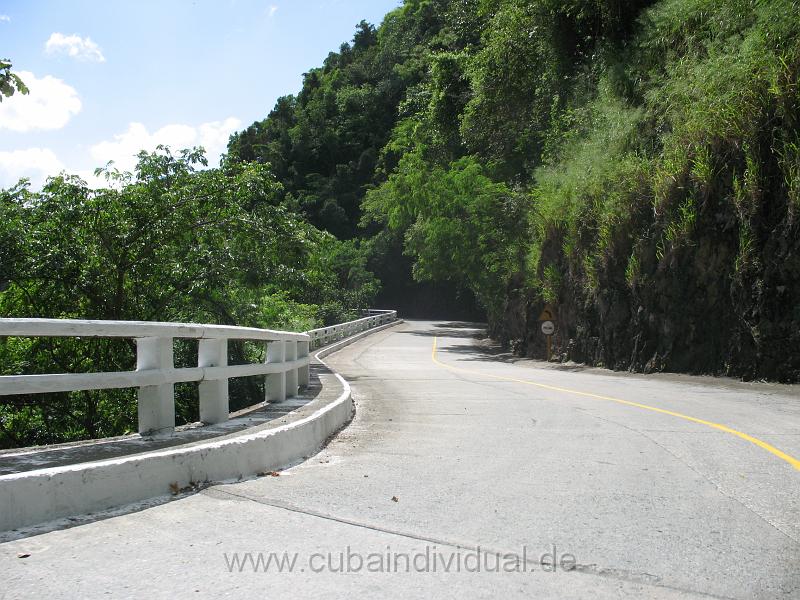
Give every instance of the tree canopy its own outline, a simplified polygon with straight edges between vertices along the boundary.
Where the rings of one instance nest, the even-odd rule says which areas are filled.
[[[13,96],[16,92],[25,95],[29,93],[27,86],[19,76],[11,71],[13,65],[9,59],[0,59],[0,103],[4,98]]]
[[[108,188],[93,190],[77,177],[63,174],[50,179],[40,192],[31,192],[26,181],[0,193],[0,313],[7,316],[203,322],[299,330],[348,319],[370,303],[379,287],[355,241],[339,241],[328,233],[319,231],[280,201],[281,186],[264,163],[233,163],[206,170],[202,149],[186,150],[174,156],[167,147],[152,153],[141,153],[135,173],[121,173],[109,166],[97,172],[107,178]],[[0,407],[0,444],[48,443],[80,437],[117,434],[135,429],[135,400],[130,392],[106,391],[3,398]],[[90,370],[130,370],[135,360],[131,344],[106,340],[0,339],[0,368],[4,374],[53,372],[53,365],[63,372]],[[261,392],[250,383],[237,383],[232,392],[233,404],[252,404]],[[196,390],[179,392],[178,407],[184,420],[196,419]],[[178,360],[191,361],[193,351],[188,345],[177,348]],[[240,344],[231,344],[234,361],[252,350]]]

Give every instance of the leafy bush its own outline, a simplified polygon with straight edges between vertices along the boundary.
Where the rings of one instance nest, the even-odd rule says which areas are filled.
[[[216,323],[303,331],[320,325],[325,319],[342,320],[370,303],[378,287],[354,244],[338,241],[315,228],[279,202],[280,188],[267,165],[252,163],[225,164],[222,168],[198,170],[206,161],[200,151],[183,151],[177,157],[164,147],[153,154],[142,153],[134,175],[103,168],[110,184],[107,189],[91,190],[77,177],[62,175],[50,179],[40,193],[29,192],[26,182],[0,193],[0,252],[3,258],[0,276],[0,312],[3,316],[76,318]],[[0,398],[0,446],[53,442],[118,434],[137,429],[135,395],[131,390],[72,393]],[[125,370],[133,369],[135,353],[132,340],[27,339],[0,339],[0,368],[4,374]],[[180,422],[197,419],[196,386],[179,386],[176,406]],[[244,380],[231,386],[233,407],[256,403],[264,396],[256,382]],[[176,363],[196,364],[196,342],[176,343]],[[245,344],[231,343],[230,360],[235,363],[253,359],[254,349]]]

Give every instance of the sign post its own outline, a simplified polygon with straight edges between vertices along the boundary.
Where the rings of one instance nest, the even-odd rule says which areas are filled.
[[[551,358],[551,345],[552,334],[554,333],[555,329],[553,322],[548,320],[543,322],[541,326],[542,333],[546,336],[547,346],[547,360],[549,361]]]
[[[550,305],[546,305],[539,316],[539,320],[541,323],[541,331],[546,336],[547,352],[547,361],[549,362],[551,358],[552,348],[552,336],[555,330],[555,326],[553,322],[556,318],[556,314],[554,310]]]

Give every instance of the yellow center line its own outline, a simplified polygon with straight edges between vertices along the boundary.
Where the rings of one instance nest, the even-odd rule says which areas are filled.
[[[534,386],[545,389],[591,398],[609,401],[671,416],[719,430],[738,437],[763,449],[793,466],[796,470],[800,471],[800,460],[759,439],[725,425],[705,420],[668,410],[644,404],[608,396],[602,395],[510,377],[496,375],[476,370],[452,366],[442,362],[436,358],[438,337],[434,337],[431,358],[434,363],[449,370],[489,377],[496,379]]]

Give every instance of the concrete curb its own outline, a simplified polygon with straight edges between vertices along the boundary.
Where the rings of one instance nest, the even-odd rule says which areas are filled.
[[[0,476],[0,532],[25,527],[65,517],[97,512],[169,494],[171,487],[181,489],[196,483],[242,479],[287,465],[314,453],[326,439],[343,427],[352,417],[353,408],[350,386],[338,373],[334,373],[344,389],[338,398],[306,417],[279,427],[251,433],[244,432],[232,438],[178,447],[120,458],[56,467]],[[403,322],[398,320],[360,333],[323,348],[314,355],[323,364],[322,358],[368,335]]]

